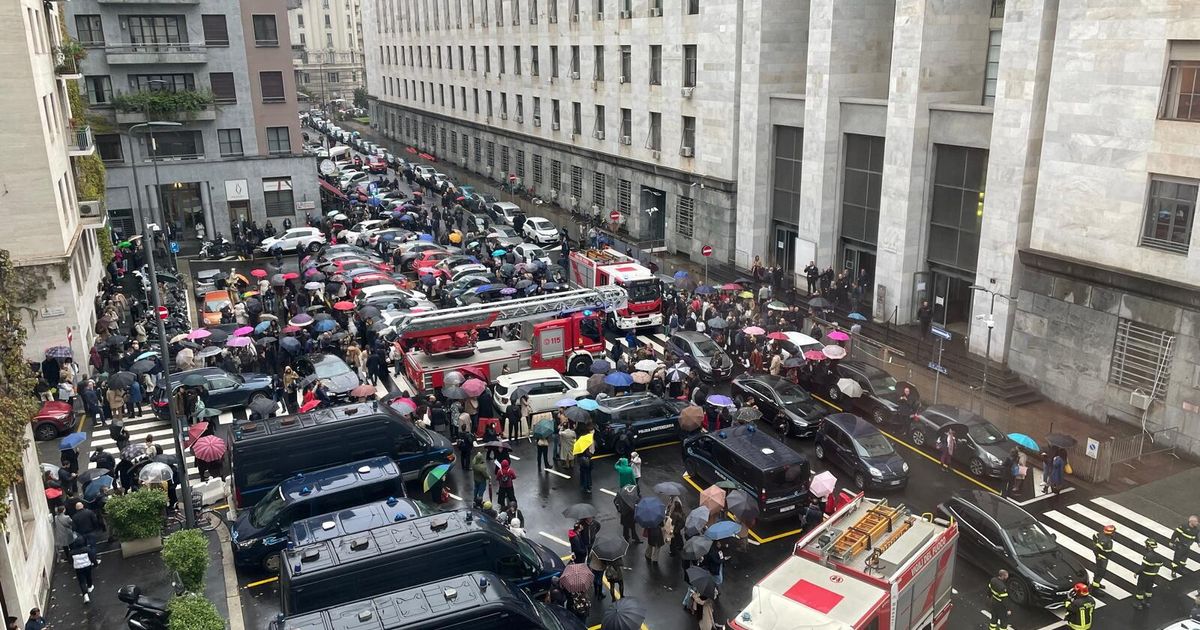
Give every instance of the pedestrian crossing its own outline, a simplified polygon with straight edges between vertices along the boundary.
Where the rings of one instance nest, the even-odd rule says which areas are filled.
[[[148,436],[153,436],[155,445],[159,446],[165,455],[177,455],[172,429],[168,420],[159,418],[151,412],[134,418],[127,418],[123,421],[130,438],[130,444],[143,444]],[[109,428],[105,427],[97,427],[91,431],[90,450],[103,449],[119,461],[121,457],[120,451],[109,433]],[[184,465],[188,472],[189,482],[198,483],[200,475],[195,465],[194,456],[188,451],[184,457]],[[230,411],[224,411],[215,419],[219,426],[232,425],[235,420],[235,414]],[[94,468],[95,464],[89,461],[88,468]],[[214,420],[209,418],[210,423]]]
[[[661,357],[666,356],[666,346],[668,339],[666,336],[660,333],[651,333],[647,334],[637,335],[636,339],[640,344],[649,346],[654,352],[656,356]],[[620,344],[623,351],[628,352],[632,349],[625,336],[621,335],[614,340],[606,340],[606,350],[610,353],[616,344]]]

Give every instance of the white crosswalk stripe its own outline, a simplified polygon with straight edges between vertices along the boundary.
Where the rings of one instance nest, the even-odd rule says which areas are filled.
[[[1114,549],[1125,549],[1134,556],[1125,556],[1140,562],[1141,553],[1133,550],[1142,547],[1146,537],[1130,529],[1118,527],[1115,534],[1116,538],[1127,540],[1133,545],[1133,549],[1114,541]],[[1099,513],[1083,504],[1073,504],[1067,508],[1092,521],[1098,529],[1110,523],[1113,519]],[[1174,555],[1173,551],[1165,545],[1160,545],[1155,551],[1169,561]],[[1189,558],[1186,562],[1186,569],[1193,571],[1200,570],[1200,563]],[[1170,572],[1164,567],[1163,572]]]
[[[172,430],[168,421],[161,419],[150,413],[134,418],[124,419],[124,425],[130,436],[130,444],[143,444],[147,436],[153,436],[155,444],[161,448],[164,455],[175,455],[176,451]],[[92,450],[103,449],[119,460],[120,456],[115,440],[111,438],[108,427],[98,427],[91,432],[92,438],[90,444]],[[184,462],[190,480],[199,481],[199,475],[194,458],[190,452],[185,453]],[[216,418],[218,425],[231,425],[235,419],[233,412],[225,411]],[[93,463],[88,462],[88,469],[96,467]]]

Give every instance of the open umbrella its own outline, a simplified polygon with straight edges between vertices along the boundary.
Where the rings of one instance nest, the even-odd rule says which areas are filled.
[[[487,385],[484,381],[473,378],[468,380],[460,387],[471,397],[479,397],[486,389]]]
[[[473,377],[484,382],[488,382],[488,378],[481,368],[476,366],[465,366],[458,369],[467,377]]]
[[[324,285],[318,281],[311,281],[304,284],[303,288],[308,291],[314,291],[322,289]]]
[[[265,269],[257,268],[259,269],[253,269],[249,272],[252,277],[261,279],[263,278],[267,278],[269,274]]]
[[[314,323],[312,330],[318,333],[333,331],[337,326],[336,320],[328,319],[322,319]]]
[[[50,358],[63,359],[69,359],[73,357],[73,352],[71,348],[67,346],[55,346],[48,348],[45,352],[45,356]]]
[[[580,409],[590,412],[599,409],[599,403],[593,399],[585,398],[574,401],[576,406]]]
[[[646,618],[646,610],[636,598],[623,596],[605,609],[599,630],[640,630]]]
[[[837,387],[845,396],[852,398],[857,398],[863,395],[863,390],[860,384],[854,380],[849,378],[840,378],[837,383]]]
[[[468,395],[461,386],[444,386],[441,391],[443,397],[452,400],[464,400],[470,397]]]
[[[594,445],[594,433],[587,433],[577,438],[573,448],[573,455],[578,455],[584,452]]]
[[[777,300],[771,300],[767,305],[767,309],[773,311],[780,312],[784,312],[790,309],[787,304],[781,301]]]
[[[340,311],[349,311],[354,310],[355,306],[352,302],[344,301],[339,301],[333,304],[333,309]]]
[[[200,438],[192,445],[191,449],[196,458],[201,461],[212,462],[220,460],[224,455],[227,449],[227,445],[224,440],[214,435],[208,435]]]
[[[563,398],[558,400],[554,405],[559,408],[564,408],[573,407],[577,406],[578,402],[577,400],[570,398]],[[518,401],[519,397],[514,394],[513,399]]]
[[[633,510],[641,499],[638,487],[632,484],[621,487],[617,492],[614,503],[618,509],[624,512],[626,508]]]
[[[848,316],[849,319],[859,321],[867,321],[868,318],[864,315],[860,313],[856,312],[851,312]]]
[[[1045,438],[1046,443],[1053,446],[1065,449],[1070,449],[1077,445],[1077,439],[1068,435],[1056,433],[1050,433]]]
[[[712,294],[716,292],[715,288],[709,285],[699,285],[693,292],[700,295],[708,295]]]
[[[824,360],[828,358],[823,351],[819,350],[809,350],[804,352],[804,358],[808,360],[817,361]]]
[[[654,492],[661,495],[670,497],[681,496],[685,491],[683,485],[677,482],[667,481],[669,482],[660,482],[653,487]]]
[[[815,476],[811,481],[809,485],[809,491],[812,495],[820,498],[824,498],[828,496],[836,489],[837,481],[836,477],[829,471],[823,471]]]
[[[228,347],[239,348],[248,346],[252,344],[253,340],[248,337],[233,337],[228,340],[225,345]]]
[[[463,374],[455,369],[444,373],[443,376],[443,386],[460,386],[465,382],[465,378]]]
[[[83,494],[85,501],[93,501],[100,496],[104,488],[112,488],[114,480],[110,475],[104,475],[95,479],[85,486]]]
[[[202,374],[189,374],[184,376],[180,382],[181,385],[191,387],[197,387],[205,385],[207,383],[207,379]]]
[[[294,354],[299,354],[302,348],[301,342],[296,337],[284,337],[279,340],[280,348],[289,353]]]
[[[788,340],[787,334],[782,332],[772,332],[767,335],[767,339],[771,340],[780,341],[784,341]]]
[[[630,374],[623,372],[611,372],[604,377],[604,382],[615,387],[626,387],[630,385],[634,382]]]
[[[185,448],[190,448],[193,443],[201,437],[208,428],[210,426],[208,422],[200,421],[188,427],[187,438],[185,441]]]
[[[130,371],[138,375],[144,374],[152,371],[156,369],[157,365],[154,361],[146,360],[140,360],[134,362],[130,367]]]
[[[293,272],[289,272],[282,274],[282,278],[287,281],[294,280],[300,278],[299,273]]]
[[[742,331],[744,334],[755,336],[764,334],[766,331],[762,328],[758,326],[748,326],[742,329]]]
[[[652,377],[650,373],[642,371],[638,371],[631,374],[631,377],[634,383],[641,384],[649,384],[652,379]]]
[[[641,499],[636,505],[634,514],[635,522],[639,525],[646,528],[652,528],[662,525],[665,518],[666,508],[663,502],[657,496],[648,496]]]
[[[693,561],[698,561],[707,555],[712,546],[713,541],[705,536],[694,534],[684,542],[684,545],[680,553],[683,559]],[[706,515],[705,521],[708,519]]]
[[[695,535],[703,531],[707,525],[712,513],[708,507],[702,505],[690,511],[685,520],[685,529],[689,535]]]
[[[700,493],[699,502],[701,506],[708,507],[712,513],[717,513],[724,509],[726,498],[726,490],[715,485],[711,485]]]
[[[121,371],[110,376],[107,382],[110,389],[124,389],[129,387],[138,379],[137,375],[129,371]]]
[[[753,521],[759,515],[759,507],[756,499],[741,489],[735,489],[728,492],[726,496],[726,511],[731,512],[740,522],[747,523]]]
[[[306,413],[311,411],[317,408],[320,404],[321,400],[314,399],[300,406],[299,412]]]
[[[679,424],[682,429],[686,431],[692,431],[698,429],[703,423],[705,414],[703,408],[696,405],[692,405],[683,409],[680,414],[679,420]]]
[[[845,358],[847,353],[845,349],[839,346],[833,345],[826,345],[822,350],[822,352],[827,358],[836,360]]]
[[[728,325],[725,319],[719,317],[710,318],[706,323],[709,328],[717,330],[721,330],[726,329]]]
[[[754,298],[754,292],[748,291],[742,291],[737,294],[738,298],[749,299]]]
[[[678,382],[684,379],[692,370],[684,364],[680,363],[673,366],[666,371],[666,377],[673,382]]]
[[[379,308],[372,305],[367,305],[360,308],[358,313],[360,318],[364,320],[375,318],[380,316],[381,312]]]
[[[89,437],[86,432],[74,432],[64,437],[60,442],[60,451],[67,451],[75,448]]]
[[[706,529],[705,533],[705,537],[715,541],[735,537],[741,529],[741,525],[733,521],[725,520],[713,524]]]
[[[592,551],[598,559],[604,562],[617,562],[621,560],[628,548],[628,542],[622,539],[608,536],[597,539],[593,545]]]
[[[1041,451],[1036,441],[1028,435],[1020,433],[1008,433],[1008,438],[1020,446],[1035,452]]]
[[[194,356],[201,359],[212,357],[221,354],[222,348],[218,346],[208,346],[196,352]]]
[[[260,396],[252,398],[248,406],[251,411],[261,416],[267,416],[276,411],[279,403],[264,396]]]
[[[848,334],[840,330],[835,330],[830,332],[827,336],[830,339],[834,341],[843,342],[849,341],[850,338]]]
[[[590,367],[591,374],[607,374],[612,368],[612,364],[605,360],[594,360]]]
[[[304,327],[310,325],[314,321],[313,317],[305,313],[297,315],[289,320],[289,325],[300,327]]]
[[[727,396],[718,394],[711,394],[706,399],[707,403],[714,406],[729,407],[734,407],[735,405],[734,401]]]
[[[549,419],[545,419],[538,422],[533,426],[532,431],[533,437],[537,439],[544,439],[550,437],[554,432],[554,421]]]
[[[254,328],[249,326],[243,326],[234,330],[232,334],[235,337],[243,336],[248,335],[254,332]]]
[[[355,397],[364,397],[376,395],[377,391],[375,386],[368,384],[360,384],[352,389],[350,392],[350,396]]]
[[[590,424],[592,420],[589,412],[577,406],[573,407],[567,407],[563,412],[567,419],[578,424]]]
[[[652,372],[659,367],[658,361],[651,359],[644,359],[638,361],[634,366],[636,370],[647,372]]]
[[[559,586],[565,590],[572,593],[586,593],[592,588],[593,578],[593,574],[586,564],[580,563],[574,563],[566,565],[559,577]]]
[[[678,270],[673,274],[673,278],[677,280],[689,277],[688,271],[684,270]]]
[[[710,598],[715,597],[717,585],[716,578],[710,572],[699,566],[693,566],[688,569],[686,573],[686,580],[693,590],[703,597]]]
[[[804,366],[806,362],[804,358],[796,356],[787,358],[783,361],[782,366],[784,368],[798,368]]]
[[[444,478],[451,468],[451,464],[440,464],[429,471],[426,475],[423,481],[423,491],[427,492],[439,481]]]
[[[92,468],[79,473],[78,481],[79,485],[85,487],[95,480],[103,476],[111,474],[109,470],[104,468]]]
[[[599,513],[596,507],[587,503],[578,503],[572,505],[565,509],[562,513],[564,517],[573,519],[577,521],[588,518],[594,518]]]
[[[737,410],[734,415],[734,420],[741,423],[751,423],[763,417],[763,415],[761,411],[754,407],[744,407]]]
[[[207,329],[200,328],[202,329],[195,329],[189,332],[186,338],[189,340],[195,341],[209,337],[212,333]]]
[[[820,297],[813,297],[808,302],[809,307],[813,309],[821,310],[830,308],[832,305],[829,301],[824,298]]]
[[[292,325],[286,325],[280,331],[282,334],[289,335],[297,333],[302,330],[300,327]]]
[[[609,394],[611,395],[614,391],[611,385],[606,384],[604,375],[598,374],[594,374],[588,378],[586,387],[587,391],[590,395],[597,396],[602,393]]]
[[[138,472],[138,480],[144,483],[152,483],[169,482],[173,479],[174,475],[172,468],[167,464],[159,462],[151,462],[144,465]]]

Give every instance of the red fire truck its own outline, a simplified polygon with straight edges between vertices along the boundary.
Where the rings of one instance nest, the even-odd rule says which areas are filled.
[[[952,581],[958,535],[957,525],[934,522],[931,515],[914,515],[902,505],[890,507],[885,499],[869,499],[860,494],[796,543],[794,553],[755,586],[750,604],[729,622],[730,627],[739,630],[941,630],[948,627]]]
[[[547,368],[570,374],[587,374],[593,359],[604,357],[603,319],[606,313],[626,306],[626,291],[618,286],[604,286],[486,304],[478,304],[426,313],[417,313],[400,318],[393,325],[401,348],[405,350],[405,370],[412,383],[421,391],[441,387],[444,372],[454,370],[474,372],[488,380],[495,379],[507,365],[511,373],[533,368]],[[520,340],[479,339],[479,331],[513,324],[525,324]]]
[[[590,288],[612,285],[623,287],[628,295],[627,307],[609,312],[609,322],[617,329],[625,330],[663,325],[661,282],[653,272],[634,259],[610,248],[571,251],[569,256],[570,268],[570,282],[576,286]]]

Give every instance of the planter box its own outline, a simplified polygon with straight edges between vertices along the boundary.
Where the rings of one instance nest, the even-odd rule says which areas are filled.
[[[122,558],[127,558],[139,555],[156,552],[161,550],[163,546],[161,535],[154,537],[146,538],[120,542]]]

